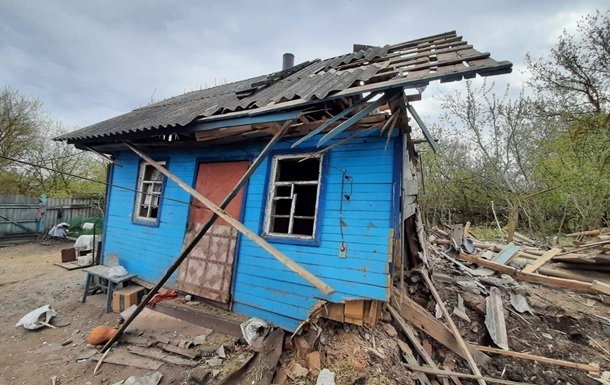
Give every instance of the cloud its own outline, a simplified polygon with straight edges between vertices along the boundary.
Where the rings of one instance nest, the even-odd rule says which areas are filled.
[[[0,0],[0,85],[9,85],[28,95],[42,97],[51,114],[71,126],[84,126],[112,117],[148,103],[152,97],[158,100],[224,81],[235,81],[279,70],[283,52],[295,53],[296,62],[339,55],[349,51],[354,43],[384,45],[456,29],[479,50],[491,52],[495,59],[513,61],[519,68],[527,51],[537,54],[548,51],[563,28],[571,28],[583,12],[602,6],[602,1],[587,0],[576,3],[567,1],[537,2],[518,0],[511,2],[490,2],[481,0],[464,2],[409,2],[394,0],[363,2],[353,0],[292,2],[278,1],[183,1],[155,0],[75,2],[66,0],[49,2],[24,0],[20,1]],[[513,73],[506,80],[519,85],[523,81],[523,76]],[[425,99],[434,93],[433,86],[424,95]],[[442,85],[444,91],[460,85]]]

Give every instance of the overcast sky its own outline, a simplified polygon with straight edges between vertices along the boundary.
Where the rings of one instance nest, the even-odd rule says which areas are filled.
[[[0,0],[0,87],[9,86],[29,96],[42,98],[48,113],[71,127],[83,127],[129,111],[150,102],[222,82],[230,82],[279,70],[283,52],[294,52],[296,63],[317,58],[323,59],[350,52],[354,43],[385,45],[454,30],[478,50],[490,52],[495,60],[508,60],[514,63],[513,74],[496,77],[498,81],[519,85],[525,79],[523,62],[526,51],[538,56],[549,51],[564,28],[574,30],[578,19],[585,14],[608,8],[607,1],[585,0],[561,1],[514,0],[510,1],[472,0],[450,1],[300,1],[196,1],[154,0],[58,1]],[[433,85],[423,94],[425,100],[439,92],[450,92],[457,87],[453,84]],[[430,116],[434,103],[422,103],[420,114]]]

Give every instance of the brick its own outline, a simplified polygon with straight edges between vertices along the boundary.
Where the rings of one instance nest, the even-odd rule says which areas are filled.
[[[299,356],[304,358],[305,357],[312,351],[311,347],[304,337],[302,336],[298,336],[294,338],[294,345],[296,349]]]

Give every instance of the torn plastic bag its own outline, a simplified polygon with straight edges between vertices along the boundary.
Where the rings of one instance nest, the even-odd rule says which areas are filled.
[[[15,327],[22,326],[27,329],[32,330],[40,328],[44,326],[43,324],[39,323],[39,321],[43,321],[47,323],[57,314],[53,308],[49,305],[45,305],[38,308],[23,316],[15,326]]]
[[[259,318],[251,318],[241,324],[240,325],[241,331],[244,338],[249,345],[255,349],[262,347],[264,339],[268,334],[270,330],[270,325],[265,321]]]

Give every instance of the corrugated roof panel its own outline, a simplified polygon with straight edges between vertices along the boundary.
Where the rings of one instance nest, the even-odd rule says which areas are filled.
[[[149,131],[153,134],[171,133],[177,128],[184,127],[202,118],[220,117],[240,110],[257,111],[269,111],[268,105],[273,104],[273,109],[282,109],[285,102],[292,101],[285,106],[295,107],[299,103],[305,103],[314,99],[324,99],[335,94],[346,95],[373,90],[378,91],[391,87],[416,87],[433,80],[452,81],[478,74],[484,76],[510,72],[513,63],[495,61],[487,54],[476,51],[453,31],[384,47],[374,47],[321,61],[304,62],[290,69],[206,89],[193,91],[136,109],[130,112],[61,136],[57,139],[77,141],[103,137],[115,137],[141,131]]]

